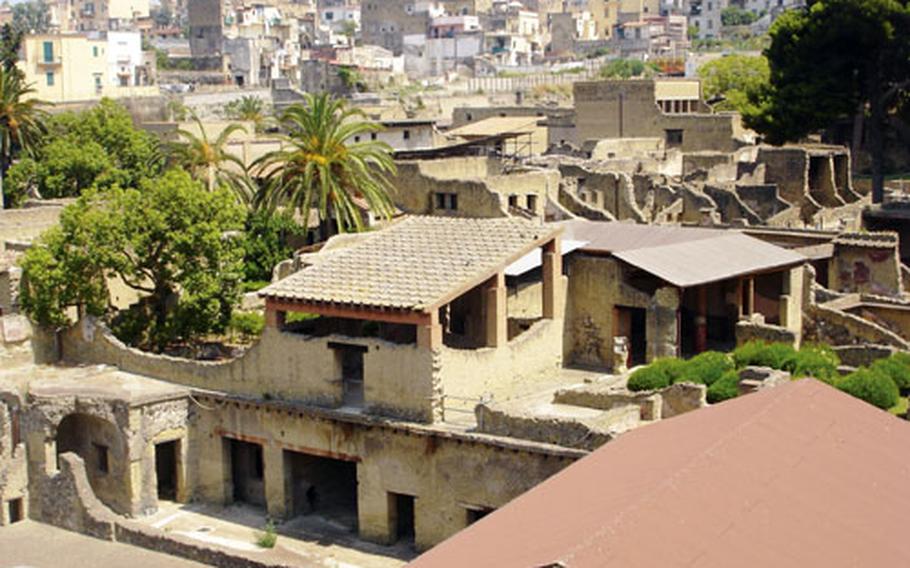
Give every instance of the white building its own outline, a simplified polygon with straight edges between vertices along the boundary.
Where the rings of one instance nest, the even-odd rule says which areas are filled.
[[[142,66],[143,60],[141,34],[137,32],[121,32],[109,31],[107,35],[107,47],[106,52],[109,71],[108,78],[110,86],[133,86],[141,84],[137,68]]]

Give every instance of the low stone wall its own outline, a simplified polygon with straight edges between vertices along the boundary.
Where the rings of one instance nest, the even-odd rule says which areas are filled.
[[[790,373],[783,371],[773,369],[769,367],[750,366],[739,371],[739,377],[738,390],[740,395],[752,393],[762,389],[776,386],[790,381],[791,377]]]
[[[583,387],[560,389],[554,395],[553,403],[563,404],[603,410],[607,410],[634,405],[639,408],[640,419],[648,421],[660,420],[663,403],[661,395],[655,392],[637,393],[618,388],[614,385],[587,385]]]
[[[846,312],[819,305],[806,307],[805,340],[815,342],[829,344],[835,346],[869,344],[884,345],[906,350],[910,350],[910,343],[895,333],[867,320]]]
[[[893,354],[902,350],[892,346],[864,344],[862,345],[849,345],[832,347],[843,365],[856,368],[870,365],[879,359],[888,358]]]
[[[753,340],[762,341],[772,343],[779,342],[797,346],[797,336],[795,332],[783,327],[745,320],[737,322],[735,331],[737,344],[738,346]]]
[[[631,406],[603,412],[603,416],[595,419],[565,417],[513,412],[481,404],[475,410],[479,431],[488,434],[511,437],[574,448],[588,450],[593,450],[612,440],[616,434],[615,426],[622,426],[621,431],[627,430],[632,423],[637,422],[639,412],[637,407]]]
[[[118,520],[117,516],[101,503],[94,494],[87,477],[84,461],[75,453],[65,453],[59,456],[59,471],[48,475],[38,481],[38,489],[31,492],[33,510],[41,521],[57,527],[107,540],[114,540],[114,526]]]
[[[706,394],[708,389],[704,384],[684,383],[676,383],[658,391],[662,399],[661,417],[665,419],[707,406]]]

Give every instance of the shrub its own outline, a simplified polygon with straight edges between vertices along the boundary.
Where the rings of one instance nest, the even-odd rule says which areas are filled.
[[[902,360],[906,361],[906,357],[897,357],[904,354],[896,354],[891,357],[875,361],[870,367],[871,370],[879,372],[888,376],[902,392],[910,388],[910,362],[902,362]]]
[[[754,340],[746,343],[734,350],[732,355],[737,369],[749,366],[764,366],[776,369],[784,369],[785,364],[796,356],[796,352],[792,346],[784,343],[767,343],[760,341]]]
[[[634,371],[630,377],[627,384],[627,388],[632,391],[643,391],[663,388],[669,386],[671,382],[670,378],[663,371],[652,364]]]
[[[726,373],[734,369],[733,362],[728,355],[714,351],[708,351],[700,354],[687,361],[683,367],[681,376],[673,380],[673,382],[689,382],[702,383],[710,386],[723,376]]]
[[[270,519],[266,524],[262,532],[258,533],[256,544],[262,548],[268,548],[270,549],[274,547],[277,541],[277,536],[274,522]]]
[[[231,316],[229,327],[231,331],[239,334],[244,341],[249,341],[261,335],[265,324],[265,320],[262,314],[254,312],[234,312]]]
[[[830,384],[837,378],[837,369],[840,364],[840,359],[830,347],[818,345],[805,345],[789,359],[784,364],[784,369],[792,374],[794,378],[811,376]]]
[[[707,401],[713,404],[739,396],[739,386],[738,388],[739,378],[738,373],[734,370],[729,370],[709,386],[707,390]]]
[[[685,371],[686,366],[686,362],[680,359],[667,357],[654,360],[650,366],[655,368],[665,375],[671,384],[679,381]]]
[[[889,376],[880,371],[864,368],[860,368],[842,379],[835,384],[839,389],[882,409],[892,408],[898,402],[899,394],[897,386]]]

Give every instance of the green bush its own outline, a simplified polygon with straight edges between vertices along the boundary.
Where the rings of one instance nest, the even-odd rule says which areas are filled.
[[[897,386],[889,376],[880,371],[865,368],[861,368],[848,375],[837,382],[837,388],[882,409],[888,409],[897,404],[900,394]]]
[[[836,353],[829,347],[820,345],[805,345],[783,364],[784,369],[792,374],[796,378],[811,376],[830,384],[838,377],[837,369],[840,364],[840,360]]]
[[[708,351],[700,354],[685,362],[682,372],[680,377],[674,379],[673,382],[692,382],[712,385],[726,373],[733,370],[734,366],[733,362],[728,355],[720,352],[712,351]]]
[[[262,532],[258,534],[256,543],[259,547],[270,549],[274,547],[277,542],[277,536],[274,522],[270,519],[266,524]]]
[[[731,370],[725,373],[708,387],[707,392],[707,401],[712,404],[737,397],[739,394],[739,377],[737,371]]]
[[[233,312],[230,319],[229,327],[232,332],[239,334],[244,341],[249,341],[261,335],[265,325],[265,319],[262,314],[255,312]]]
[[[653,365],[649,365],[633,372],[628,381],[627,388],[632,391],[643,391],[663,388],[669,386],[671,382],[670,378],[660,369]]]
[[[667,357],[669,358],[661,358],[652,362],[650,366],[658,370],[668,378],[670,384],[679,381],[686,369],[686,362],[680,359]]]
[[[796,350],[791,346],[784,343],[766,343],[761,341],[753,340],[738,347],[733,351],[732,356],[737,369],[749,366],[763,366],[775,369],[783,369],[788,362],[796,356]]]
[[[897,357],[902,354],[896,354],[886,359],[880,359],[874,362],[870,367],[871,371],[876,371],[889,376],[901,392],[910,388],[910,364],[901,361],[906,361],[906,357]]]

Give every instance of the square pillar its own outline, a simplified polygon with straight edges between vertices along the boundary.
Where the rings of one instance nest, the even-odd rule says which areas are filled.
[[[286,312],[277,310],[272,307],[267,305],[265,314],[266,326],[278,329],[279,330],[283,329],[285,325]]]
[[[434,309],[428,314],[429,318],[428,322],[417,325],[417,344],[419,348],[433,351],[440,349],[443,343],[442,327],[439,320],[439,310]]]
[[[747,316],[751,316],[755,310],[755,284],[754,277],[750,276],[746,282],[747,290],[746,305],[745,307]]]
[[[275,443],[263,445],[263,459],[265,495],[268,517],[275,519],[285,519],[287,512],[287,499],[284,457],[283,449]]]
[[[486,332],[485,330],[486,343],[487,347],[498,347],[506,345],[508,341],[507,310],[507,293],[504,273],[499,273],[488,281],[484,290],[486,311],[485,316]]]
[[[561,279],[562,271],[561,240],[559,236],[542,246],[542,277],[543,299],[543,319],[554,319],[563,317],[563,308],[561,300]]]

